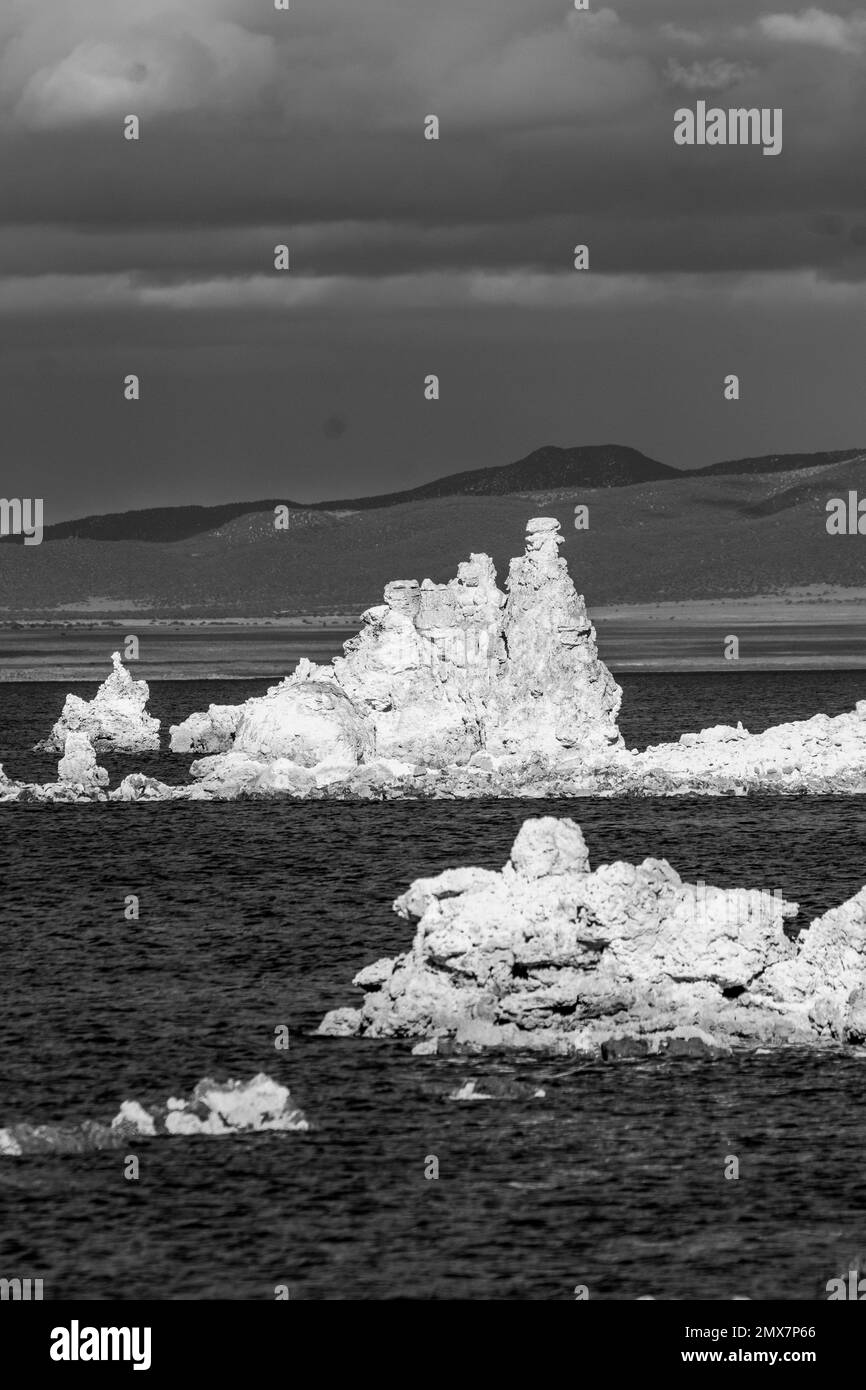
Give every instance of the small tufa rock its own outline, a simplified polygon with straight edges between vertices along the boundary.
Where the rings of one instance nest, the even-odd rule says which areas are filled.
[[[306,1131],[309,1124],[302,1110],[292,1102],[289,1089],[260,1072],[248,1081],[229,1081],[218,1083],[208,1078],[200,1081],[188,1099],[170,1097],[165,1103],[148,1108],[134,1100],[125,1100],[110,1123],[88,1120],[73,1124],[47,1124],[36,1126],[21,1122],[0,1131],[0,1156],[16,1157],[44,1153],[84,1153],[97,1150],[121,1148],[136,1140],[170,1136],[206,1135],[224,1137],[248,1133]]]
[[[540,878],[567,873],[589,873],[589,855],[580,826],[570,820],[551,817],[525,821],[513,844],[510,861],[517,873],[526,878]]]
[[[73,694],[67,696],[60,719],[56,722],[49,737],[35,747],[37,751],[64,752],[70,733],[81,733],[89,738],[95,749],[119,752],[136,752],[159,749],[159,720],[145,712],[150,690],[145,681],[135,681],[122,663],[119,651],[112,654],[113,670],[89,702]]]
[[[71,732],[67,734],[64,754],[58,762],[58,775],[59,781],[89,790],[104,787],[108,784],[109,776],[104,768],[97,766],[96,753],[86,733],[80,732]]]

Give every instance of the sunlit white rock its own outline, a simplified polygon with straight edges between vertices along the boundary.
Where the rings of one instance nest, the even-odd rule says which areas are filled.
[[[86,734],[98,751],[136,752],[159,749],[159,720],[145,712],[150,690],[145,680],[135,681],[122,663],[119,651],[112,654],[113,670],[99,688],[92,700],[86,701],[73,694],[68,694],[61,715],[47,738],[36,747],[38,751],[63,752],[69,734],[74,731]]]
[[[557,549],[562,541],[555,518],[536,518],[527,524],[526,554],[512,561],[504,594],[497,586],[494,565],[488,556],[474,553],[448,584],[403,579],[386,585],[383,604],[366,611],[360,633],[345,644],[344,655],[325,667],[303,659],[290,678],[239,707],[211,706],[206,714],[193,714],[171,730],[171,749],[212,754],[192,767],[220,795],[268,793],[258,764],[283,758],[314,771],[318,788],[356,782],[363,795],[363,769],[374,763],[384,769],[384,787],[428,769],[469,768],[480,786],[486,774],[495,775],[501,758],[569,755],[579,763],[623,746],[615,723],[622,693],[598,657],[595,632]]]
[[[415,882],[393,905],[398,914],[419,921],[407,954],[368,965],[354,979],[365,996],[359,1009],[339,1008],[324,1019],[319,1031],[328,1035],[451,1039],[470,1046],[538,1047],[560,1051],[594,1051],[612,1039],[645,1039],[647,1054],[692,1055],[740,1046],[859,1042],[866,1039],[866,891],[819,918],[794,941],[785,933],[785,923],[798,909],[776,892],[686,884],[666,861],[616,862],[591,870],[581,830],[573,822],[546,817],[524,823],[507,864],[498,873],[478,868],[453,869]]]
[[[98,765],[95,751],[87,734],[83,732],[71,731],[66,735],[64,753],[58,763],[58,776],[59,782],[73,785],[87,791],[105,787],[109,780],[107,771]]]
[[[87,1120],[78,1123],[38,1124],[18,1123],[0,1131],[0,1156],[13,1157],[41,1153],[78,1153],[123,1147],[132,1139],[150,1139],[162,1136],[210,1135],[223,1137],[248,1133],[306,1131],[309,1124],[302,1110],[292,1102],[289,1089],[261,1072],[248,1081],[216,1082],[208,1078],[200,1081],[189,1099],[169,1098],[165,1104],[148,1108],[134,1100],[125,1100],[110,1124]]]

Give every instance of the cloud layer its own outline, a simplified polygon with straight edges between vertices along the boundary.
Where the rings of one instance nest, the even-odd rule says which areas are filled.
[[[0,7],[0,380],[6,453],[5,495],[45,495],[47,519],[168,500],[213,501],[251,493],[305,498],[390,490],[459,468],[505,462],[544,442],[587,443],[618,439],[674,463],[861,443],[866,218],[862,195],[866,122],[866,19],[854,0],[805,7],[796,0],[591,0],[588,12],[564,0],[299,0],[284,12],[265,0],[7,0]],[[784,151],[772,160],[755,148],[683,148],[673,145],[674,110],[697,102],[784,109]],[[115,384],[128,371],[142,372],[142,401],[127,409]],[[723,405],[720,382],[731,370],[743,374],[742,402]],[[441,402],[426,405],[420,383],[431,370],[443,378]],[[590,274],[572,269],[575,245],[590,246]],[[274,271],[274,246],[290,245],[291,272]],[[127,115],[140,117],[140,140],[123,139]],[[439,117],[440,140],[424,140],[427,116]]]
[[[391,0],[322,0],[284,12],[243,0],[152,0],[120,8],[114,0],[12,1],[0,18],[0,177],[6,192],[0,229],[12,271],[91,274],[97,261],[140,275],[210,280],[215,271],[244,278],[263,273],[276,238],[301,249],[297,274],[393,274],[405,270],[568,269],[572,244],[592,239],[599,271],[800,268],[859,278],[866,268],[866,252],[859,237],[866,98],[862,60],[866,19],[852,8],[784,13],[710,0],[699,11],[673,0],[635,0],[575,12],[562,0],[444,0],[395,6]],[[697,97],[729,105],[783,107],[786,143],[782,160],[762,161],[747,150],[689,150],[672,145],[672,110]],[[130,113],[142,121],[139,143],[124,141],[121,122]],[[423,140],[426,115],[440,117],[440,141]],[[817,219],[838,218],[837,234],[813,235]],[[39,245],[42,266],[23,264]]]

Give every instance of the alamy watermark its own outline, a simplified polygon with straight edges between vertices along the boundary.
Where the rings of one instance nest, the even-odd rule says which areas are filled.
[[[490,648],[491,634],[486,628],[466,628],[455,626],[424,631],[416,629],[392,632],[388,644],[389,657],[404,668],[428,667],[434,670],[441,666],[449,666],[460,669],[487,668],[493,658]]]
[[[866,1301],[866,1278],[861,1278],[859,1269],[849,1269],[847,1277],[838,1277],[830,1279],[825,1286],[829,1301],[838,1301],[842,1300],[855,1301]]]
[[[826,530],[829,535],[866,535],[866,498],[861,500],[855,490],[848,491],[847,500],[843,498],[832,498],[827,501],[825,509],[827,513]]]
[[[709,921],[727,928],[739,928],[746,925],[756,908],[763,906],[768,898],[772,898],[773,916],[781,919],[792,914],[790,910],[786,911],[786,900],[781,889],[774,889],[771,895],[765,890],[724,890],[707,884],[703,879],[697,879],[695,886],[695,918],[705,927]]]
[[[43,1279],[17,1278],[9,1279],[0,1277],[0,1301],[43,1301]]]
[[[677,145],[763,145],[763,155],[775,156],[781,152],[783,141],[783,112],[781,108],[708,108],[705,101],[699,100],[694,111],[685,107],[677,109],[674,114],[674,140]]]
[[[11,535],[24,535],[24,545],[39,545],[43,538],[43,499],[12,499],[0,498],[0,537]]]
[[[148,1370],[151,1365],[151,1342],[152,1332],[150,1327],[103,1327],[87,1326],[81,1327],[77,1319],[72,1319],[69,1327],[59,1326],[52,1329],[51,1335],[50,1358],[56,1361],[132,1361],[133,1371]]]

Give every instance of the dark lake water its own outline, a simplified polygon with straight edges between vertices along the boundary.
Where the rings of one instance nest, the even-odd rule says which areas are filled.
[[[295,1299],[571,1299],[577,1284],[599,1298],[815,1298],[866,1244],[864,1062],[791,1052],[715,1061],[616,1065],[522,1056],[413,1058],[404,1044],[316,1038],[311,1033],[327,1009],[357,1001],[350,979],[362,965],[406,948],[412,931],[389,906],[413,878],[461,863],[500,867],[527,815],[571,815],[583,826],[593,862],[663,855],[688,879],[782,890],[810,917],[856,892],[865,881],[866,798],[751,798],[636,801],[156,804],[0,808],[0,1123],[112,1117],[123,1098],[154,1100],[188,1092],[203,1075],[244,1077],[262,1069],[289,1085],[315,1127],[311,1133],[139,1143],[140,1180],[123,1179],[124,1153],[0,1160],[0,1276],[43,1277],[46,1297],[270,1299],[284,1282]],[[787,718],[850,708],[863,691],[861,673],[624,677],[626,735],[635,745],[738,716],[752,729]],[[0,757],[12,775],[48,777],[55,763],[25,753],[58,715],[65,688],[55,685],[0,686]],[[239,700],[266,684],[155,684],[151,709],[171,722],[213,700]],[[463,1080],[493,1075],[518,1077],[546,1089],[545,1097],[459,1103],[447,1098]],[[159,753],[152,762],[168,780],[182,780],[187,760]],[[274,1030],[283,1023],[292,1030],[289,1052],[274,1050]],[[140,921],[124,920],[124,897],[140,896]],[[728,1155],[739,1157],[740,1179],[724,1180]],[[439,1180],[424,1179],[429,1156],[439,1159]],[[116,759],[118,774],[147,762]]]

